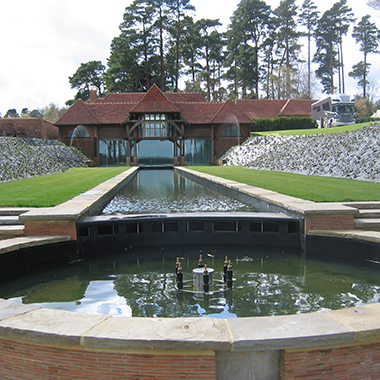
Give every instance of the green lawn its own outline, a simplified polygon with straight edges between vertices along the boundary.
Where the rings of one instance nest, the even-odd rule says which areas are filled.
[[[81,193],[86,191],[128,169],[127,167],[115,167],[105,168],[73,168],[68,172],[39,176],[18,180],[0,183],[0,207],[48,207],[57,205],[66,201]]]
[[[222,166],[202,166],[198,167],[188,167],[191,169],[248,184],[254,186],[276,191],[281,193],[308,200],[319,202],[335,202],[358,201],[380,201],[380,183],[374,183],[370,182],[328,177],[310,176],[288,173],[258,170],[248,169],[242,167]]]
[[[268,135],[272,136],[289,135],[299,135],[322,134],[326,134],[339,133],[357,130],[365,126],[374,124],[370,122],[371,123],[354,124],[350,125],[346,125],[335,127],[330,128],[310,129],[289,130],[279,131],[252,132],[251,135],[254,136],[261,136]]]

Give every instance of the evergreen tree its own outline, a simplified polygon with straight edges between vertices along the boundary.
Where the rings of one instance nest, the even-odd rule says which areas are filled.
[[[183,41],[184,33],[187,30],[184,27],[186,23],[186,19],[190,12],[195,11],[195,7],[190,4],[190,0],[168,0],[167,2],[169,7],[170,13],[173,16],[170,20],[170,25],[169,31],[174,42],[175,50],[175,86],[174,91],[178,92],[179,88],[178,86],[180,74],[180,67],[182,58],[181,55],[181,46]]]
[[[370,16],[366,14],[354,29],[352,35],[355,39],[357,43],[360,43],[360,51],[363,52],[363,61],[360,62],[353,66],[353,70],[348,75],[357,79],[359,85],[363,90],[363,99],[367,96],[366,92],[368,81],[368,75],[371,64],[367,62],[367,58],[368,54],[373,53],[379,53],[378,48],[379,47],[380,31],[375,24],[370,22]]]
[[[200,64],[201,54],[201,37],[199,27],[199,23],[195,23],[192,18],[188,18],[185,26],[186,30],[184,34],[183,43],[183,60],[185,67],[184,74],[190,76],[192,82],[195,83],[197,79],[197,74],[202,71],[202,65]]]
[[[343,38],[347,33],[351,23],[356,20],[352,12],[352,9],[347,6],[347,0],[341,0],[334,4],[332,9],[336,16],[335,19],[338,37],[339,55],[339,66],[338,70],[339,74],[339,92],[344,94],[345,90],[345,75],[344,71],[343,48]]]
[[[120,91],[145,91],[150,88],[153,83],[160,82],[160,59],[157,53],[159,50],[159,42],[155,34],[156,31],[154,26],[156,13],[155,2],[152,0],[135,0],[132,4],[125,9],[123,20],[120,26],[120,35],[113,40],[111,47],[111,55],[108,62],[109,69],[107,72],[107,83],[112,86],[108,90],[115,91],[123,82],[124,88]],[[118,81],[114,87],[111,83],[113,79]]]
[[[204,61],[203,71],[203,76],[206,82],[206,86],[207,100],[211,101],[212,83],[211,85],[212,70],[211,70],[213,58],[217,58],[217,52],[220,51],[218,43],[221,37],[219,33],[214,29],[218,26],[221,25],[218,19],[201,19],[196,22],[200,35],[200,56]]]
[[[335,27],[335,16],[331,10],[327,10],[318,21],[318,24],[316,36],[316,42],[317,50],[312,61],[319,64],[319,66],[315,73],[320,80],[325,92],[331,94],[335,92],[334,75],[337,67],[339,63],[338,58],[338,52],[336,44],[337,37]]]
[[[278,73],[282,73],[286,76],[285,83],[285,90],[284,94],[285,98],[290,98],[292,90],[291,83],[292,72],[296,69],[296,65],[299,61],[298,57],[301,47],[298,42],[301,33],[297,31],[296,24],[296,18],[298,14],[298,9],[296,5],[296,0],[282,0],[278,8],[273,11],[277,17],[278,26],[277,35],[277,52],[280,57]],[[285,69],[281,68],[285,65]]]
[[[258,0],[241,0],[231,19],[231,23],[228,29],[228,48],[230,55],[227,60],[237,65],[236,70],[229,70],[228,75],[232,78],[237,74],[236,78],[240,84],[243,98],[250,97],[258,98],[259,94],[260,70],[260,65],[259,61],[262,44],[266,34],[266,30],[270,21],[270,8],[264,1]]]
[[[94,87],[97,89],[99,94],[102,95],[104,91],[104,78],[105,66],[99,61],[91,61],[86,63],[82,63],[73,76],[69,77],[69,82],[72,88],[78,90],[77,98],[82,98],[85,100],[87,100],[89,96],[89,90]]]
[[[319,17],[319,11],[317,11],[317,8],[312,0],[304,0],[301,10],[300,17],[300,22],[306,29],[305,37],[307,37],[308,45],[308,69],[307,84],[308,82],[307,89],[307,97],[311,99],[311,37],[314,35]]]

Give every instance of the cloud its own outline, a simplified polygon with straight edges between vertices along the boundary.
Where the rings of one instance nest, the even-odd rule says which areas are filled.
[[[73,98],[76,92],[70,88],[68,77],[73,75],[81,63],[99,59],[106,66],[112,39],[119,34],[119,26],[123,19],[125,7],[132,3],[132,0],[114,0],[107,2],[96,0],[67,0],[63,1],[39,0],[13,0],[2,2],[2,21],[0,25],[1,44],[0,77],[0,112],[4,114],[10,108],[15,108],[19,111],[25,107],[31,109],[42,108],[50,103],[55,103],[62,107],[67,100]],[[196,8],[196,18],[219,18],[226,28],[239,1],[221,0],[192,0],[191,2]],[[356,83],[347,75],[353,65],[362,59],[358,45],[352,42],[351,29],[348,34],[350,42],[344,44],[347,92],[357,93]],[[377,22],[380,12],[374,12],[357,0],[348,0],[348,6],[353,8],[358,19],[368,13],[372,15],[373,22]],[[379,77],[380,69],[376,55],[370,55],[371,77]],[[332,6],[331,0],[320,0],[317,5],[322,13]],[[274,10],[281,0],[266,0]],[[299,5],[303,0],[298,0]]]

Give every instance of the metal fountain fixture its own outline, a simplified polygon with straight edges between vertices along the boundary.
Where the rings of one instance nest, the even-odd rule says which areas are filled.
[[[177,289],[182,292],[197,294],[208,294],[212,295],[216,292],[224,291],[228,289],[232,289],[233,283],[234,282],[232,264],[226,255],[223,270],[223,279],[219,280],[214,278],[215,270],[212,268],[208,268],[207,264],[204,263],[202,255],[199,255],[198,267],[192,270],[193,277],[192,280],[184,280],[184,275],[180,257],[178,257],[175,265]]]

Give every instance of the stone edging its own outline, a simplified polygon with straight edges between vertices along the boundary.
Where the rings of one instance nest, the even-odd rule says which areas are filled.
[[[140,318],[112,317],[105,315],[86,314],[64,311],[37,308],[0,299],[0,336],[12,339],[20,339],[47,344],[54,344],[103,349],[166,350],[186,350],[245,351],[291,349],[295,348],[350,344],[374,340],[380,338],[380,304],[372,304],[343,310],[287,316],[234,318],[228,319],[204,318]]]

